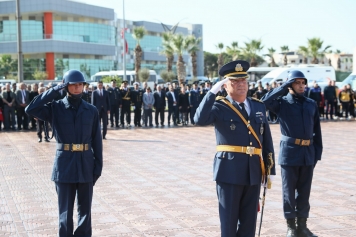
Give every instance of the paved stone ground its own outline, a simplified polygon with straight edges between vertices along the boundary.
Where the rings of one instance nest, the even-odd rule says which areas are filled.
[[[215,139],[213,127],[195,127],[189,126],[176,128],[127,129],[109,130],[104,145],[104,167],[102,176],[98,181],[94,189],[93,210],[93,236],[180,236],[184,237],[195,236],[219,236],[219,228],[218,211],[215,184],[212,180],[212,164],[215,147]],[[54,184],[50,180],[50,176],[55,149],[55,142],[37,144],[36,132],[0,132],[0,236],[57,236],[57,204]],[[324,145],[323,159],[316,167],[311,197],[311,211],[308,223],[311,230],[320,236],[356,236],[356,149],[355,144],[356,122],[322,122]],[[285,236],[286,227],[282,212],[281,180],[278,166],[277,173],[272,189],[267,194],[264,219],[261,236]],[[279,125],[271,125],[276,153],[279,149]]]

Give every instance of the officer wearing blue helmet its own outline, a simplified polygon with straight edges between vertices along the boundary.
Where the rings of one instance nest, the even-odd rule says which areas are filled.
[[[283,204],[284,216],[287,221],[287,236],[291,237],[298,236],[303,236],[313,237],[317,236],[308,229],[306,224],[310,208],[309,200],[314,168],[318,160],[321,160],[322,150],[322,139],[318,106],[313,100],[304,96],[304,92],[307,80],[302,72],[295,70],[289,73],[287,82],[264,95],[262,99],[269,110],[278,115],[280,123],[280,127],[282,135],[280,144],[279,161],[281,168],[283,195]]]
[[[77,70],[70,70],[64,74],[63,84],[58,85],[35,97],[32,101],[26,108],[26,112],[34,117],[50,123],[56,140],[56,152],[52,175],[52,179],[55,183],[56,190],[58,198],[59,214],[59,236],[83,236],[87,237],[92,235],[91,222],[91,208],[94,184],[101,175],[103,163],[102,150],[102,140],[98,116],[98,112],[95,107],[81,99],[85,80],[83,74]],[[73,232],[73,211],[75,198],[77,198],[78,226]],[[66,97],[56,101],[60,90],[65,88],[67,92]]]
[[[216,140],[217,146],[214,161],[213,175],[216,182],[216,186],[219,205],[219,214],[221,226],[221,236],[226,237],[254,237],[256,230],[256,223],[261,182],[264,182],[266,174],[266,168],[269,160],[274,160],[274,152],[272,139],[269,125],[266,116],[265,106],[262,102],[247,96],[248,89],[247,72],[249,68],[249,63],[241,60],[237,60],[224,65],[219,71],[220,76],[225,77],[225,79],[215,84],[207,93],[200,104],[195,114],[194,119],[197,125],[207,125],[214,124],[215,128]],[[216,97],[216,95],[221,89],[223,84],[228,95],[225,97]],[[269,169],[270,174],[275,175],[275,169],[273,164]]]

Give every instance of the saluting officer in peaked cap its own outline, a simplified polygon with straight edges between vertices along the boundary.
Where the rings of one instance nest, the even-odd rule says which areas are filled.
[[[247,71],[249,68],[249,63],[241,60],[237,60],[226,64],[219,70],[219,74],[225,78],[221,81],[217,82],[207,93],[197,109],[194,119],[197,125],[207,125],[214,124],[215,128],[217,146],[214,161],[214,168],[213,175],[216,182],[216,186],[219,205],[219,214],[221,226],[221,237],[234,237],[238,236],[251,237],[255,236],[257,213],[261,183],[265,181],[266,169],[265,164],[267,164],[269,159],[274,160],[274,152],[270,129],[266,117],[266,112],[265,107],[262,102],[247,97],[248,86],[247,77],[248,79]],[[223,85],[226,89],[227,97],[215,97]],[[270,171],[273,176],[276,172],[272,165]]]

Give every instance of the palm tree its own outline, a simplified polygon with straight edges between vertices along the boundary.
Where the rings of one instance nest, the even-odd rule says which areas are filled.
[[[186,73],[185,69],[185,65],[183,57],[183,53],[186,49],[187,51],[187,43],[183,35],[181,34],[177,34],[172,36],[172,47],[174,51],[177,55],[178,56],[177,65],[177,74],[178,80],[182,83],[185,81]]]
[[[308,63],[309,51],[308,47],[303,46],[299,46],[299,48],[298,52],[302,54],[303,56],[303,63],[306,64]]]
[[[139,80],[139,72],[141,68],[142,54],[142,49],[140,45],[140,40],[145,36],[147,32],[145,28],[142,26],[138,27],[135,27],[133,30],[133,38],[137,40],[136,41],[137,43],[134,51],[135,55],[135,69],[137,80],[138,82]]]
[[[271,63],[268,65],[271,67],[276,67],[276,65],[273,55],[276,51],[275,49],[271,47],[272,48],[269,48],[267,49],[269,53],[267,54],[265,54],[265,56],[269,56],[271,59]]]
[[[197,38],[193,35],[189,35],[185,40],[186,40],[187,50],[191,57],[192,63],[193,77],[196,78],[197,76],[197,56],[196,52],[199,51],[199,45],[201,41],[201,38]]]
[[[215,46],[220,50],[220,55],[219,53],[217,63],[218,65],[218,73],[219,71],[223,65],[224,64],[223,53],[224,44],[222,43],[217,43],[219,44]],[[219,77],[221,80],[220,76]]]
[[[251,67],[255,67],[259,64],[257,62],[258,54],[263,48],[262,44],[261,39],[256,40],[252,39],[254,40],[250,40],[250,42],[245,42],[245,47],[241,50],[243,50],[243,53],[246,58],[250,58],[250,63]]]
[[[162,34],[162,41],[163,49],[162,53],[166,56],[167,62],[167,72],[168,72],[172,71],[172,67],[174,58],[174,50],[171,43],[173,35],[171,32],[166,32]]]
[[[226,47],[226,53],[232,57],[232,60],[237,60],[239,53],[240,55],[240,50],[238,48],[238,42],[234,41],[233,43],[232,41],[231,47],[229,46]]]
[[[315,38],[308,39],[308,47],[310,54],[313,58],[312,63],[314,64],[318,64],[319,62],[318,57],[322,57],[322,59],[325,55],[326,50],[330,48],[331,46],[329,45],[322,49],[322,46],[324,42],[319,38],[315,37]]]
[[[288,61],[287,58],[287,54],[289,51],[289,47],[286,45],[282,46],[281,45],[281,50],[284,55],[284,65],[287,65]]]

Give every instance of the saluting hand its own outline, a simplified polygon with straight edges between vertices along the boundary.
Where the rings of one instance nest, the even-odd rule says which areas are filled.
[[[216,83],[210,90],[212,93],[216,94],[221,90],[221,86],[226,83],[229,79],[230,78],[226,78]]]

